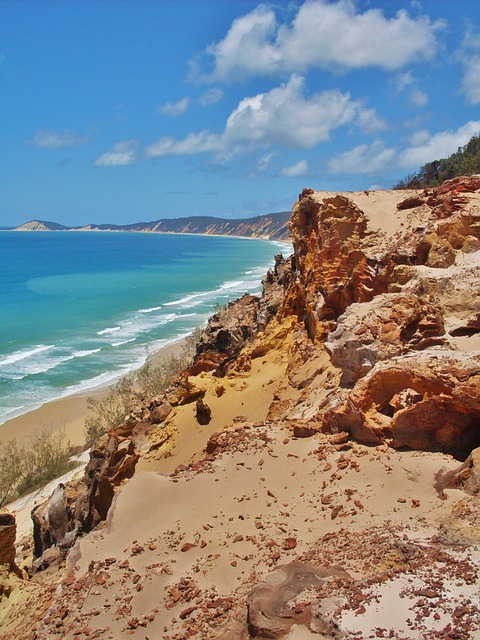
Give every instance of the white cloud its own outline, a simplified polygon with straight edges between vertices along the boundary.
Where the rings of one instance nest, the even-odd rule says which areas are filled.
[[[189,97],[185,97],[174,103],[170,102],[166,102],[157,109],[157,114],[165,115],[171,117],[175,117],[185,112],[188,107],[189,103]]]
[[[410,95],[410,101],[413,106],[418,107],[425,107],[428,102],[428,95],[424,92],[418,89],[413,89]]]
[[[480,55],[476,55],[465,61],[464,65],[465,69],[462,81],[462,89],[466,96],[467,100],[470,104],[476,104],[480,103]]]
[[[349,93],[343,93],[337,89],[315,94],[310,97],[304,95],[304,78],[293,74],[288,82],[267,92],[243,99],[228,117],[223,133],[215,134],[205,131],[198,133],[191,133],[182,141],[171,137],[161,139],[146,149],[146,157],[174,155],[191,155],[207,152],[215,152],[218,159],[226,159],[237,153],[253,149],[281,146],[293,149],[312,149],[320,143],[328,140],[332,131],[347,124],[370,130],[380,127],[381,122],[373,109],[365,109],[361,101],[352,100]]]
[[[139,151],[140,147],[138,140],[131,140],[118,142],[113,146],[112,150],[103,154],[95,160],[94,164],[97,166],[126,166],[136,163],[140,159],[140,155]]]
[[[329,172],[334,173],[369,174],[381,174],[391,165],[396,155],[396,148],[387,148],[382,141],[376,140],[371,145],[363,144],[345,152],[332,157],[328,165]]]
[[[365,144],[357,146],[349,151],[337,155],[330,159],[327,170],[332,173],[373,174],[384,174],[392,170],[399,169],[417,170],[426,163],[449,156],[470,140],[472,136],[480,132],[480,121],[470,121],[455,131],[444,131],[431,135],[427,130],[422,130],[415,133],[408,139],[409,146],[403,149],[386,147],[380,139],[369,145]]]
[[[313,148],[320,142],[328,140],[332,130],[354,121],[362,108],[359,102],[352,101],[349,93],[343,93],[338,90],[328,90],[308,98],[304,98],[304,80],[299,76],[293,75],[288,82],[267,92],[243,99],[227,119],[224,137],[230,141],[240,141],[245,144],[251,143],[256,146],[278,144],[292,148]]]
[[[37,131],[33,137],[25,142],[30,145],[47,148],[58,148],[79,146],[87,143],[90,138],[90,134],[85,136],[80,136],[74,131],[66,128],[61,134],[53,131],[41,130]]]
[[[308,164],[306,160],[300,160],[300,161],[290,166],[285,167],[281,170],[280,175],[288,177],[297,177],[305,174],[308,170]]]
[[[379,117],[375,109],[363,109],[362,107],[359,111],[356,123],[363,133],[373,133],[387,129],[387,123]]]
[[[398,159],[398,166],[402,168],[418,168],[424,164],[431,161],[447,157],[457,150],[461,146],[465,145],[474,135],[480,133],[480,121],[470,121],[455,131],[448,130],[434,134],[421,142],[406,149],[401,153]]]
[[[301,6],[291,24],[279,24],[273,10],[266,5],[261,5],[251,12],[235,20],[223,39],[208,46],[203,55],[213,67],[210,73],[201,74],[198,61],[192,63],[191,80],[235,82],[257,75],[270,75],[278,73],[304,72],[311,67],[324,69],[343,70],[377,67],[391,71],[399,69],[410,63],[433,59],[438,47],[436,32],[444,26],[442,21],[433,22],[426,16],[411,17],[404,8],[388,19],[380,9],[372,9],[362,12],[358,11],[353,0],[309,0]]]
[[[198,133],[190,133],[182,140],[178,140],[172,137],[165,137],[160,139],[145,149],[145,158],[151,158],[169,156],[184,156],[196,155],[202,153],[220,151],[221,147],[221,142],[220,137],[207,131],[203,131]]]
[[[267,75],[273,72],[280,61],[281,55],[272,41],[278,28],[275,13],[264,5],[260,5],[250,13],[235,19],[223,40],[208,46],[205,52],[207,58],[213,58],[214,64],[214,69],[209,79],[231,82],[242,80],[252,75]],[[196,65],[194,65],[190,76],[192,80],[206,80],[206,77],[202,77]]]
[[[421,146],[425,144],[429,141],[431,136],[430,132],[426,129],[419,129],[408,136],[407,141],[412,147],[416,147]]]
[[[457,58],[463,66],[464,70],[462,78],[462,90],[466,97],[468,104],[476,104],[480,103],[480,34],[476,34],[471,27],[469,27],[463,40],[460,50],[457,54]]]
[[[209,106],[217,103],[223,98],[224,94],[223,90],[219,88],[213,88],[204,92],[201,97],[197,100],[201,106]]]

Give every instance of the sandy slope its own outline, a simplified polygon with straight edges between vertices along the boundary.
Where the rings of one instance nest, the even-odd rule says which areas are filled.
[[[292,599],[284,614],[293,624],[282,637],[293,639],[326,638],[466,639],[480,637],[478,582],[480,523],[478,498],[453,489],[441,491],[442,478],[460,464],[445,454],[394,450],[385,445],[368,447],[349,440],[346,434],[294,437],[295,429],[316,426],[316,414],[339,384],[340,375],[321,344],[309,345],[301,319],[286,318],[272,322],[251,348],[245,348],[239,365],[222,379],[205,372],[188,381],[205,392],[204,400],[212,410],[212,421],[205,427],[196,422],[193,402],[175,408],[165,423],[152,432],[134,476],[118,490],[106,523],[76,542],[63,567],[52,566],[15,590],[0,610],[1,640],[62,638],[168,640],[246,639],[246,601],[253,588],[275,568],[299,559],[323,567],[341,566],[351,578],[332,578]],[[410,194],[403,192],[364,192],[346,194],[367,214],[372,232],[371,251],[394,240],[403,227],[422,223],[422,210],[396,211],[396,204]],[[478,337],[455,337],[459,349],[477,349]],[[422,276],[435,280],[441,270],[418,266]],[[455,326],[455,314],[461,315],[461,304],[449,308],[448,326]],[[475,269],[480,265],[477,251],[461,258]],[[147,451],[164,432],[172,435],[164,444]],[[314,616],[301,619],[311,603]],[[331,625],[320,630],[320,618]],[[332,196],[317,191],[315,199]]]

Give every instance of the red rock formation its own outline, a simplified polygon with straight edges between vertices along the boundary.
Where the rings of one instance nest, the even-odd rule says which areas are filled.
[[[436,345],[448,344],[445,332],[442,312],[432,296],[417,296],[413,293],[382,294],[374,298],[371,302],[351,305],[339,319],[336,330],[329,335],[325,346],[334,365],[342,369],[342,386],[350,386],[369,371],[376,362],[386,360],[410,350],[420,350]]]
[[[304,321],[311,339],[317,339],[325,333],[319,322],[335,320],[353,302],[370,301],[373,296],[386,290],[387,283],[385,266],[368,257],[361,248],[362,242],[368,234],[366,217],[354,203],[344,196],[339,195],[318,201],[311,189],[302,191],[299,201],[294,205],[290,226],[294,249],[293,273],[295,277],[288,288],[282,309],[283,314],[295,314]]]
[[[353,438],[366,443],[378,444],[384,442],[396,447],[432,451],[442,451],[463,458],[480,443],[480,355],[466,356],[455,351],[437,350],[428,350],[423,352],[393,359],[386,363],[377,364],[372,371],[358,382],[352,391],[344,393],[342,400],[334,400],[324,415],[324,429],[334,431],[348,430]]]

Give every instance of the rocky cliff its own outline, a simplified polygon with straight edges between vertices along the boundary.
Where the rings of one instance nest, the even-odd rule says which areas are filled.
[[[91,451],[84,478],[75,485],[60,486],[48,502],[35,508],[35,560],[29,583],[18,581],[3,609],[1,638],[162,638],[166,640],[276,638],[478,638],[480,633],[478,590],[480,555],[479,449],[480,441],[480,177],[457,178],[432,191],[334,194],[305,189],[294,206],[290,224],[294,253],[288,261],[277,255],[274,268],[265,276],[263,297],[245,296],[212,317],[199,343],[194,363],[161,396],[140,401],[117,429],[105,435]],[[18,543],[17,563],[26,564],[31,541]]]

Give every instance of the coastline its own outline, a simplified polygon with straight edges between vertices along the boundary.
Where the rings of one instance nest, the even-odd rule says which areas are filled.
[[[64,427],[66,436],[72,446],[85,446],[84,427],[84,422],[87,415],[87,398],[92,397],[99,398],[106,395],[112,386],[111,382],[107,385],[48,402],[33,410],[10,419],[0,425],[0,446],[11,440],[27,438],[37,431],[47,428],[56,431]],[[171,354],[175,355],[179,353],[185,341],[184,336],[166,345],[149,355],[147,361],[155,363],[162,358]],[[126,375],[132,375],[136,373],[137,369]]]
[[[72,434],[71,440],[75,445],[83,443],[83,438],[77,434],[83,430],[83,421],[86,411],[86,398],[101,393],[103,388],[107,388],[113,385],[117,379],[123,375],[128,375],[128,371],[140,368],[147,357],[145,350],[152,352],[168,344],[167,340],[176,342],[194,328],[193,323],[198,324],[203,323],[208,315],[215,312],[210,299],[218,294],[220,300],[237,298],[246,290],[250,290],[252,286],[260,288],[260,280],[273,264],[273,255],[280,250],[285,254],[289,252],[289,244],[278,241],[262,241],[266,243],[259,248],[252,245],[247,253],[238,244],[238,254],[258,256],[258,261],[246,259],[245,275],[236,277],[245,283],[227,280],[221,282],[220,286],[212,285],[212,289],[205,287],[205,295],[203,295],[202,280],[198,289],[191,290],[202,294],[188,294],[199,298],[199,309],[198,318],[183,320],[183,316],[194,315],[188,311],[183,311],[183,307],[179,308],[168,306],[175,304],[176,300],[165,302],[165,311],[157,312],[157,307],[142,300],[136,308],[121,318],[120,327],[125,331],[127,339],[136,334],[132,331],[139,325],[144,334],[145,348],[128,351],[131,345],[127,346],[123,355],[124,347],[119,348],[117,359],[112,358],[115,366],[109,367],[109,350],[106,356],[106,370],[113,375],[98,375],[98,368],[90,376],[88,370],[83,378],[79,375],[68,389],[68,380],[64,383],[63,379],[59,379],[59,383],[47,387],[44,393],[39,386],[39,392],[35,389],[35,394],[29,394],[19,386],[22,396],[18,402],[5,399],[0,420],[0,443],[17,437],[21,438],[48,425],[58,429],[62,422],[66,422]],[[89,349],[93,354],[92,344],[84,344],[87,340],[82,336],[80,341],[72,347],[65,341],[55,342],[51,339],[40,336],[31,344],[40,351],[53,347],[46,357],[41,356],[38,363],[35,361],[34,372],[43,375],[43,366],[47,372],[58,361],[82,357],[89,354]],[[16,371],[11,364],[4,393],[15,391],[16,380],[31,371],[26,365],[24,371]],[[173,327],[166,332],[155,330],[156,315],[159,315],[159,325],[167,324],[175,314],[180,318],[178,328],[176,318]],[[118,327],[107,323],[92,329],[98,333],[112,331]],[[18,353],[13,353],[14,358],[23,359],[28,365],[31,361],[26,359],[27,349],[18,347]],[[178,238],[187,234],[168,234],[158,233],[159,236],[173,235]],[[111,341],[108,336],[104,339],[107,349]],[[51,406],[55,406],[57,410],[56,415],[52,415]],[[45,327],[50,326],[46,317],[43,323]],[[86,360],[75,360],[74,365],[78,362],[83,365]],[[122,344],[121,338],[113,345]],[[76,287],[76,281],[67,285]],[[89,245],[88,237],[82,241]],[[6,352],[6,361],[11,354]],[[93,347],[98,347],[94,340]],[[64,245],[61,241],[55,244]],[[191,284],[188,278],[187,287]],[[179,303],[184,300],[180,296]],[[28,335],[26,343],[31,339]],[[96,380],[89,380],[93,376]],[[135,236],[138,232],[132,232]],[[150,311],[156,311],[150,315]],[[237,238],[244,240],[248,238]],[[102,341],[100,347],[104,346]]]
[[[38,232],[45,233],[100,233],[130,233],[168,235],[183,235],[203,237],[204,236],[230,238],[249,240],[257,240],[275,243],[281,243],[291,247],[292,243],[291,238],[285,239],[262,236],[250,236],[229,234],[207,233],[188,232],[176,231],[154,231],[146,229],[142,230],[112,229],[79,228],[65,229],[25,229],[13,228],[11,229],[0,229],[2,231],[25,233],[34,233]]]

